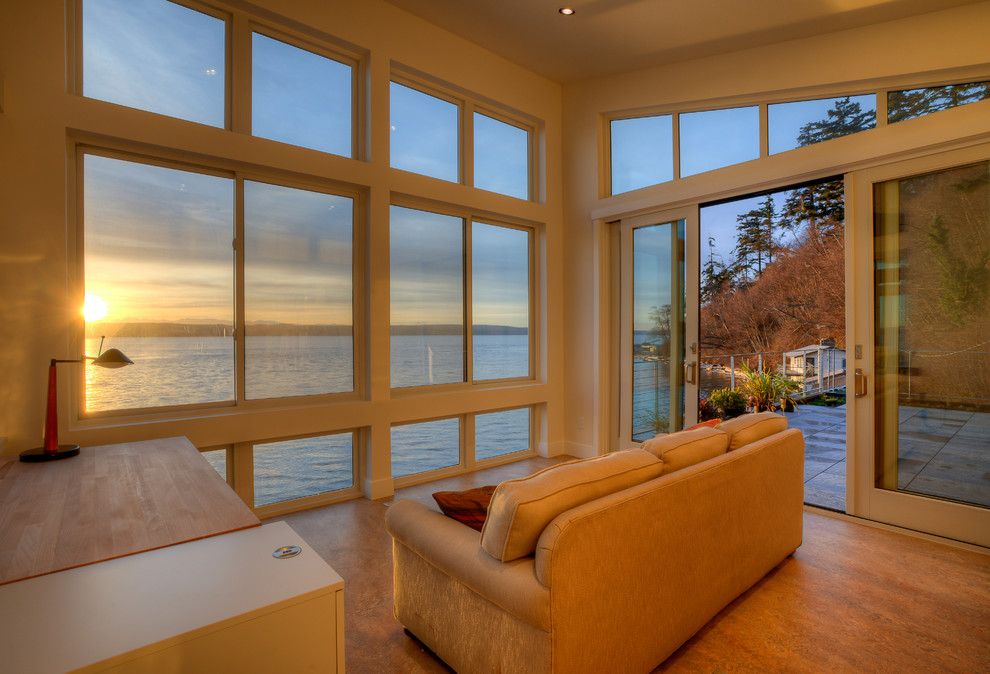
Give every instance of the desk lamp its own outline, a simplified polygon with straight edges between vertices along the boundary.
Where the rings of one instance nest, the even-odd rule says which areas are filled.
[[[102,348],[103,341],[101,337],[100,352],[97,357],[84,356],[79,359],[51,359],[49,368],[48,389],[44,446],[39,448],[24,451],[20,455],[20,461],[27,462],[40,462],[64,459],[77,455],[81,448],[77,445],[58,445],[57,393],[57,379],[56,364],[61,363],[77,363],[92,360],[94,365],[106,368],[118,368],[134,363],[129,358],[116,348],[111,348],[104,352]]]

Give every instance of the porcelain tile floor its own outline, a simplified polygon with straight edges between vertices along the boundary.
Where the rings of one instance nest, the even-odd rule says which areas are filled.
[[[962,501],[990,507],[990,414],[929,408],[901,407],[899,417],[899,440],[898,485],[900,489],[916,493]],[[805,435],[806,449],[805,472],[805,503],[842,512],[845,508],[846,464],[846,406],[830,408],[801,404],[795,413],[786,413],[790,427],[801,428]]]

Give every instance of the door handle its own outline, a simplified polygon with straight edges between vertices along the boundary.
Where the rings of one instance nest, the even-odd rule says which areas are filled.
[[[854,393],[855,397],[863,397],[867,395],[867,389],[866,376],[860,368],[856,368],[854,375]]]
[[[691,384],[695,384],[696,372],[697,365],[696,362],[685,363],[685,379],[686,383]]]

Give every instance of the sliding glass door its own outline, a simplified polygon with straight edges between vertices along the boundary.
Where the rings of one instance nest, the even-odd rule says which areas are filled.
[[[618,440],[619,448],[633,446],[660,433],[673,432],[693,423],[697,415],[696,339],[697,325],[697,292],[689,293],[687,279],[698,271],[687,268],[689,230],[697,240],[697,207],[624,219],[618,228],[619,348],[620,362]]]
[[[851,477],[851,514],[990,547],[990,160],[990,145],[856,173],[848,180],[855,194],[857,225],[851,250],[853,282],[850,294],[854,348],[855,422],[850,425],[850,446],[855,447],[855,469]]]

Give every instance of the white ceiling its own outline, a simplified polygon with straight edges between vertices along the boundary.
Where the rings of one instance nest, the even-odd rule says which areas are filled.
[[[387,0],[394,5],[439,26],[554,81],[567,82],[686,60],[897,19],[981,1],[977,0]],[[557,10],[564,5],[575,9],[574,16],[561,16]]]

